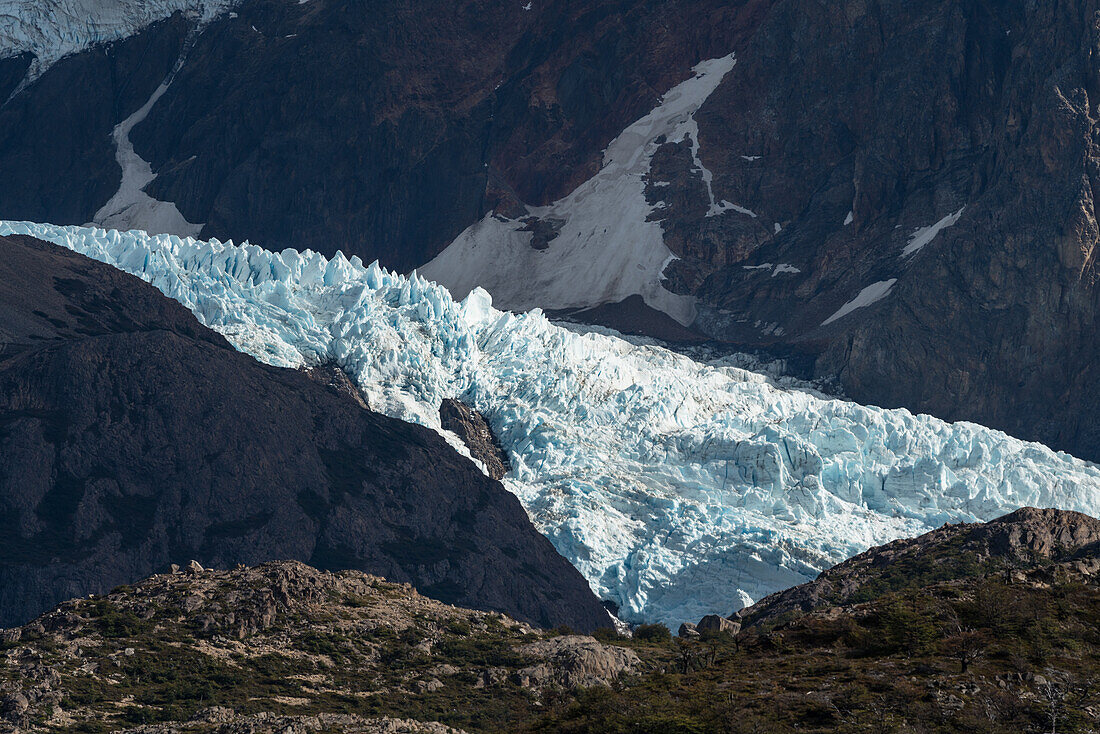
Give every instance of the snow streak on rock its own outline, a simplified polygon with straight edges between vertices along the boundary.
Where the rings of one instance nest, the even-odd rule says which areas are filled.
[[[822,326],[827,325],[851,313],[856,310],[873,304],[883,299],[889,294],[897,280],[896,277],[888,280],[876,282],[862,289],[856,297],[849,301],[823,322]]]
[[[945,216],[934,224],[916,229],[913,233],[908,243],[903,249],[902,256],[904,258],[915,254],[932,241],[943,229],[955,225],[965,209],[965,205],[955,213]]]
[[[135,152],[129,136],[133,128],[146,118],[151,109],[170,86],[170,80],[165,80],[142,107],[114,128],[113,137],[116,148],[116,159],[122,170],[122,179],[119,190],[95,215],[94,224],[112,229],[123,230],[136,229],[151,233],[161,233],[192,237],[198,236],[204,225],[187,222],[174,203],[158,201],[145,193],[144,188],[156,178],[149,164]]]
[[[692,117],[735,64],[733,55],[699,63],[693,77],[670,90],[655,109],[622,132],[605,150],[602,171],[564,198],[548,206],[527,208],[531,216],[561,227],[546,249],[531,248],[532,237],[523,220],[505,220],[489,215],[463,233],[420,271],[427,277],[448,287],[457,298],[462,298],[477,286],[487,289],[502,308],[580,309],[623,300],[639,294],[649,306],[665,313],[685,326],[695,319],[694,299],[671,293],[662,286],[662,271],[672,255],[665,243],[660,223],[648,219],[654,209],[645,198],[645,180],[660,137],[674,142],[690,138],[695,159],[710,192],[710,174],[698,158],[698,129]],[[732,208],[754,217],[752,213],[728,202],[716,203],[711,192],[711,210],[714,215]]]
[[[921,533],[948,521],[987,520],[1024,505],[1065,508],[1100,516],[1100,467],[987,428],[832,400],[734,367],[702,364],[657,346],[630,342],[593,331],[581,334],[553,325],[538,311],[523,315],[499,312],[480,288],[457,304],[443,287],[347,259],[291,250],[275,254],[255,246],[21,223],[2,223],[0,234],[25,233],[57,243],[137,275],[187,306],[205,323],[263,362],[293,367],[335,360],[358,382],[375,409],[439,429],[438,407],[444,397],[458,398],[485,414],[513,463],[504,484],[520,498],[537,527],[581,570],[598,594],[619,604],[624,619],[677,622],[730,611],[774,591],[808,580],[825,568],[876,544]]]

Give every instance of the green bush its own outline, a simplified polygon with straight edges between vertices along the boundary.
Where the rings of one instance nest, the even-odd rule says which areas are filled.
[[[666,642],[671,640],[671,632],[665,625],[659,623],[655,624],[643,624],[634,629],[634,637],[639,640],[649,642]]]
[[[602,642],[613,642],[621,640],[622,636],[614,628],[608,627],[602,627],[597,629],[593,633],[593,637]]]

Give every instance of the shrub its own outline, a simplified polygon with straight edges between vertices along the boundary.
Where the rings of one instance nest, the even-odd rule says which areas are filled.
[[[658,623],[656,624],[643,624],[634,629],[634,637],[639,640],[649,642],[665,642],[671,640],[671,634],[669,629],[663,624]]]
[[[593,637],[602,642],[612,642],[621,640],[622,636],[614,628],[608,627],[602,627],[597,629],[593,633]]]

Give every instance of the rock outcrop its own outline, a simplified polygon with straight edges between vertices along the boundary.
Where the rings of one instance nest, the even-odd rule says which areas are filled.
[[[718,615],[705,615],[695,627],[696,631],[700,634],[707,633],[716,633],[737,635],[741,628],[741,624],[739,618],[733,619],[722,617]]]
[[[505,612],[531,623],[591,630],[607,624],[607,615],[578,572],[534,529],[516,498],[459,455],[432,431],[369,412],[343,391],[319,384],[301,372],[260,365],[196,322],[189,312],[138,279],[60,248],[23,237],[0,239],[0,625],[23,621],[63,599],[98,592],[195,558],[191,571],[294,557],[328,569],[360,569],[416,584],[424,593],[451,603]]]
[[[569,688],[610,685],[622,676],[637,671],[641,663],[635,652],[626,648],[601,644],[590,636],[566,635],[542,640],[519,647],[519,652],[543,661],[536,665],[524,668],[516,672],[515,678],[520,685],[538,687],[553,685]]]
[[[892,590],[919,588],[937,582],[969,579],[985,575],[1040,572],[1048,573],[1052,567],[1064,564],[1087,577],[1100,573],[1100,520],[1079,513],[1048,509],[1024,508],[988,523],[946,525],[916,538],[899,540],[867,551],[824,572],[814,581],[769,596],[741,612],[748,625],[758,625],[790,614],[850,604],[878,597]]]
[[[448,398],[442,401],[439,411],[443,429],[455,432],[470,451],[472,456],[482,462],[493,479],[499,480],[511,471],[511,464],[509,459],[485,418],[477,411],[458,401]]]

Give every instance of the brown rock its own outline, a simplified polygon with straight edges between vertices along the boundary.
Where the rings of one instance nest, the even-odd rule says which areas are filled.
[[[472,456],[484,464],[492,478],[500,480],[511,470],[510,461],[485,418],[474,409],[458,401],[447,398],[442,401],[439,411],[443,428],[455,432],[469,449]]]

